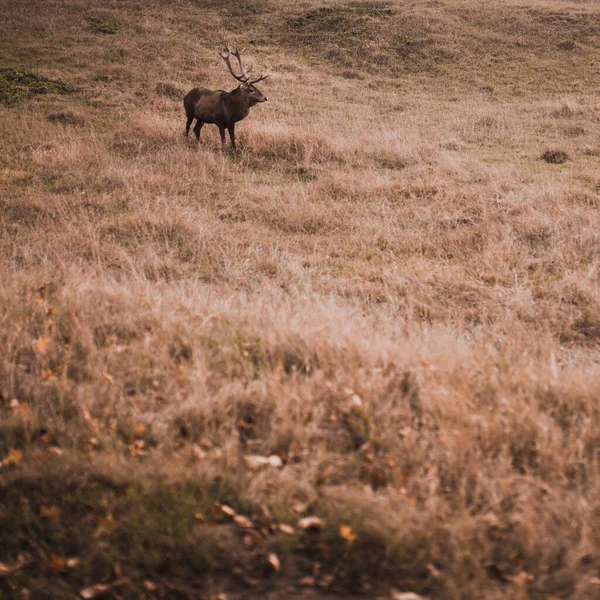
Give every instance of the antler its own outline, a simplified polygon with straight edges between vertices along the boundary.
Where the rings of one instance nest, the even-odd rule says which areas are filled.
[[[251,85],[253,85],[259,82],[268,78],[270,76],[268,75],[262,76],[262,74],[259,78],[252,80],[248,83]]]
[[[252,69],[252,65],[247,71],[243,67],[240,54],[243,50],[239,51],[236,47],[235,51],[231,51],[228,46],[223,46],[218,52],[220,56],[226,63],[228,67],[230,72],[234,78],[242,83],[247,83],[249,80],[249,74]],[[239,64],[242,75],[239,76],[235,74],[230,61],[230,57],[231,53],[236,58]]]

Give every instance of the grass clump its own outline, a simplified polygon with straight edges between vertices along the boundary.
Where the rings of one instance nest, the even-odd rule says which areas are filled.
[[[58,80],[54,80],[32,73],[24,72],[8,67],[0,67],[0,102],[8,105],[12,105],[22,100],[36,95],[53,94],[67,94],[70,90],[68,85]]]
[[[47,119],[49,122],[74,127],[81,127],[85,125],[85,119],[81,116],[74,113],[70,111],[62,111],[58,112],[55,112],[48,114]]]
[[[557,149],[548,149],[541,155],[541,159],[546,162],[552,164],[562,164],[566,162],[569,158],[568,154],[565,151]]]
[[[287,25],[302,38],[313,40],[320,39],[324,41],[343,41],[349,38],[362,37],[368,33],[372,19],[380,19],[389,17],[392,13],[391,9],[387,9],[372,7],[362,7],[343,6],[339,7],[323,7],[311,10],[299,15],[288,18]]]
[[[107,585],[106,598],[295,597],[307,592],[389,598],[392,587],[439,600],[597,597],[600,550],[598,443],[600,439],[600,292],[598,242],[600,123],[594,84],[600,51],[589,36],[597,27],[600,8],[584,2],[561,5],[562,19],[546,0],[530,0],[535,13],[510,3],[481,3],[474,0],[396,4],[365,0],[306,3],[278,0],[168,2],[123,2],[81,11],[74,3],[33,1],[28,10],[7,12],[1,67],[33,63],[43,74],[60,74],[68,63],[81,94],[23,102],[17,111],[1,105],[0,146],[0,577],[0,598],[73,598]],[[183,140],[183,93],[195,85],[231,89],[232,77],[214,50],[225,40],[248,49],[248,62],[272,75],[260,88],[270,97],[239,124],[239,152],[222,152],[217,127],[203,128],[201,145]],[[85,15],[112,16],[123,34],[110,38],[90,32]],[[566,165],[551,166],[540,158],[547,148],[552,161],[570,154]],[[572,38],[575,52],[556,45]]]
[[[87,15],[86,20],[93,32],[102,34],[113,35],[117,34],[122,29],[118,21],[112,17],[109,16]]]
[[[181,100],[185,94],[184,90],[177,86],[167,82],[159,82],[155,88],[157,95],[165,97],[174,100]]]

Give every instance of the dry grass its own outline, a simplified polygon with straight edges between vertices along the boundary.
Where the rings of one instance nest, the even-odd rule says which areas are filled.
[[[2,3],[1,67],[67,85],[64,95],[9,88],[10,104],[0,104],[0,363],[0,567],[0,593],[12,597],[67,598],[89,585],[127,579],[118,597],[206,597],[223,591],[250,597],[289,597],[290,586],[309,575],[325,590],[384,596],[392,586],[438,599],[595,598],[599,593],[600,270],[600,113],[594,89],[600,56],[598,6],[592,1],[388,3],[243,1],[102,2],[91,13],[85,2]],[[272,77],[263,86],[270,99],[239,126],[240,152],[221,152],[216,128],[206,127],[202,147],[183,138],[184,116],[178,93],[198,84],[229,88],[230,81],[213,48],[223,39],[248,46],[247,54]],[[252,518],[257,535],[215,520],[214,501]],[[251,470],[244,456],[279,456],[283,467]],[[314,513],[325,521],[320,532],[302,532],[297,519]],[[268,553],[277,553],[283,569],[273,574]],[[340,538],[340,525],[350,525],[355,541]],[[295,526],[292,536],[275,529],[278,522]],[[60,560],[74,557],[81,561],[73,569]]]

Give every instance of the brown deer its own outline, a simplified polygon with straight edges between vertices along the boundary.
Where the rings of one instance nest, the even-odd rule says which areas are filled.
[[[188,136],[190,127],[195,118],[196,122],[193,130],[198,141],[200,141],[200,130],[205,123],[214,124],[218,126],[223,147],[225,146],[225,129],[228,130],[233,149],[236,148],[234,131],[235,123],[245,118],[249,113],[250,108],[256,104],[267,101],[267,97],[254,85],[268,77],[262,75],[255,79],[250,78],[251,66],[248,70],[244,69],[240,55],[241,51],[232,51],[227,47],[223,47],[218,53],[226,63],[232,76],[241,83],[238,87],[229,92],[221,90],[212,90],[201,87],[197,87],[188,92],[184,98],[184,106],[187,116],[186,131],[184,135]],[[242,75],[236,75],[230,61],[231,54],[237,59]]]

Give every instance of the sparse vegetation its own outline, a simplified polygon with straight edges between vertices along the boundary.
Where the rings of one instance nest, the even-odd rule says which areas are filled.
[[[473,0],[421,3],[229,2],[175,0],[96,4],[94,9],[118,25],[119,36],[97,35],[83,1],[19,3],[11,0],[2,15],[0,90],[0,563],[0,597],[65,598],[98,594],[126,598],[290,597],[304,587],[319,595],[389,597],[392,588],[437,600],[594,598],[598,595],[600,495],[596,448],[600,433],[599,118],[596,84],[600,62],[599,7],[591,2],[478,3]],[[200,147],[184,139],[183,91],[197,85],[226,88],[231,81],[214,49],[225,40],[246,48],[247,57],[272,75],[263,85],[269,102],[240,124],[241,152],[221,151],[217,130],[208,130]]]
[[[119,23],[114,17],[105,15],[88,15],[85,19],[94,33],[113,35],[118,33],[121,28]]]
[[[24,99],[29,98],[35,95],[56,94],[64,94],[69,91],[69,87],[64,83],[31,73],[22,72],[10,67],[2,67],[0,70],[0,102],[9,105],[15,104]]]
[[[546,162],[553,164],[560,164],[565,163],[568,159],[568,154],[562,150],[554,149],[548,149],[542,154],[541,158]]]

